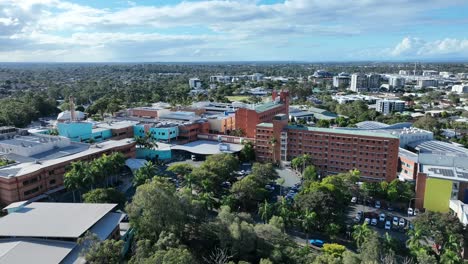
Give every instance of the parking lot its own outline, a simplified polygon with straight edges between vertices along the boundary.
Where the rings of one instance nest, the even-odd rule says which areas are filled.
[[[410,223],[414,220],[415,216],[408,216],[406,212],[404,213],[400,211],[389,210],[385,207],[377,208],[375,206],[370,206],[362,204],[353,203],[350,207],[347,218],[347,222],[351,225],[357,224],[358,223],[362,224],[367,217],[371,222],[374,217],[377,221],[376,225],[369,224],[370,227],[379,233],[381,236],[388,232],[392,237],[401,241],[406,241],[407,237],[406,232],[410,226]],[[356,219],[357,213],[362,211],[363,215],[357,223]],[[388,220],[390,223],[390,230],[385,230],[385,224]],[[380,222],[380,214],[385,214],[385,220]],[[394,216],[398,218],[398,224],[394,225],[393,220]],[[405,219],[404,226],[400,225],[399,221],[401,218]]]

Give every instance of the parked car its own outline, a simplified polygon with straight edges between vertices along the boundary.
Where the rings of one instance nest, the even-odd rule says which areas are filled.
[[[356,222],[360,222],[362,218],[363,213],[364,212],[361,211],[357,212],[355,219]]]
[[[393,211],[394,209],[392,205],[390,204],[388,204],[387,210],[389,211]]]
[[[370,218],[365,218],[364,223],[368,225],[370,224]]]
[[[390,230],[391,228],[391,222],[387,220],[385,223],[385,230]]]
[[[272,186],[267,184],[266,186],[265,184],[265,189],[269,191],[273,191],[276,189]]]
[[[357,203],[357,197],[352,197],[351,202],[352,203]]]
[[[419,214],[419,209],[415,208],[414,211],[414,213],[413,213],[415,216]]]
[[[371,224],[372,226],[376,226],[378,222],[379,221],[375,218],[372,218],[371,220]]]
[[[412,208],[408,208],[407,212],[408,216],[412,216],[413,214],[413,209]]]
[[[384,222],[386,218],[385,214],[383,213],[382,212],[379,216],[379,220],[380,222]]]
[[[399,222],[399,226],[402,227],[404,227],[406,223],[405,219],[404,218],[400,218]]]
[[[375,204],[375,208],[380,209],[381,207],[381,202],[380,201],[376,201]]]
[[[399,218],[395,216],[394,215],[392,225],[395,227],[397,227],[399,222]]]
[[[312,239],[308,241],[310,242],[309,243],[314,246],[319,247],[323,247],[324,243],[324,241],[317,239]]]

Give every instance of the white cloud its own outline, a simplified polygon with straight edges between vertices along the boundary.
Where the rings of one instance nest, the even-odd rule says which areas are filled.
[[[447,38],[440,40],[430,41],[426,41],[419,38],[406,37],[399,43],[390,51],[390,55],[397,57],[407,57],[411,58],[418,57],[426,57],[424,58],[437,57],[447,55],[464,56],[468,56],[468,39],[459,39]]]
[[[286,0],[281,3],[269,5],[262,4],[258,1],[244,0],[183,1],[177,5],[155,6],[144,6],[132,1],[121,1],[122,6],[118,8],[105,8],[101,9],[60,0],[0,0],[0,55],[0,59],[35,60],[46,60],[53,57],[59,60],[75,59],[84,60],[128,60],[142,58],[149,60],[157,60],[161,58],[202,58],[209,59],[213,57],[231,59],[234,54],[256,54],[258,48],[266,56],[279,54],[275,49],[286,49],[293,39],[307,39],[309,46],[316,46],[315,39],[325,36],[358,36],[364,33],[373,32],[380,33],[383,28],[402,28],[410,26],[416,19],[423,19],[424,12],[431,9],[464,3],[464,0],[432,0],[422,1],[400,0]],[[441,54],[445,50],[457,50],[462,53],[466,48],[466,40],[446,39],[431,44],[415,38],[406,38],[389,53],[394,57],[407,56],[415,52],[420,55],[436,53]],[[11,50],[10,56],[1,53],[4,50]],[[194,28],[200,33],[187,34]]]

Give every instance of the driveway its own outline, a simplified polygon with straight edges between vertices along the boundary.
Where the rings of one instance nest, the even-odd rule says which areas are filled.
[[[296,184],[301,182],[301,177],[298,175],[299,174],[291,169],[286,168],[284,169],[276,169],[277,172],[280,178],[283,178],[285,181],[283,185],[281,186],[286,187],[292,187]]]

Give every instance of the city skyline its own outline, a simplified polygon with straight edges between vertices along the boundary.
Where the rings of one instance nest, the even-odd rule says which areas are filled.
[[[421,61],[462,61],[468,59],[468,11],[468,3],[459,0],[445,1],[437,0],[423,1],[328,1],[324,2],[300,0],[279,1],[275,0],[242,1],[98,1],[80,0],[72,1],[50,0],[2,0],[0,6],[0,61],[5,62],[164,62],[269,61]]]

